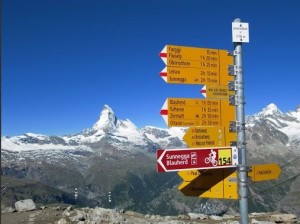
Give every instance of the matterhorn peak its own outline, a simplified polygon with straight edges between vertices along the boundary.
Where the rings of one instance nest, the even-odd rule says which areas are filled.
[[[116,125],[118,120],[113,111],[108,105],[104,105],[104,106],[99,117],[98,121],[94,124],[92,128],[95,130],[103,130],[104,132],[111,131],[116,129]]]

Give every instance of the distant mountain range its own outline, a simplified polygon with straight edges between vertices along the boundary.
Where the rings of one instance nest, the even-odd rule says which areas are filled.
[[[92,151],[101,148],[101,144],[110,144],[120,150],[145,152],[145,149],[151,150],[151,146],[158,146],[163,148],[174,147],[180,147],[184,145],[183,137],[187,129],[174,127],[165,129],[149,126],[139,129],[129,119],[123,120],[118,119],[112,109],[107,105],[105,105],[97,122],[91,128],[84,130],[80,133],[66,136],[48,136],[40,134],[28,133],[18,136],[11,137],[3,136],[1,140],[2,142],[2,149],[10,151],[20,151],[43,150],[51,149],[72,150],[83,150]],[[286,113],[282,113],[275,104],[270,104],[260,112],[246,117],[247,128],[251,129],[256,126],[266,122],[273,128],[281,132],[284,136],[283,144],[293,147],[299,145],[300,139],[300,105],[295,111],[291,111]]]
[[[156,169],[156,162],[155,153],[158,148],[187,148],[183,138],[187,128],[160,128],[149,126],[139,129],[129,120],[119,120],[109,106],[105,104],[98,120],[92,127],[77,134],[62,136],[49,136],[31,133],[11,137],[5,136],[1,137],[2,175],[13,178],[39,181],[44,184],[72,195],[74,188],[78,188],[81,203],[93,206],[100,205],[106,207],[120,207],[141,212],[168,214],[177,214],[186,211],[206,209],[210,206],[202,206],[206,203],[211,203],[212,213],[224,212],[234,208],[232,201],[226,202],[214,200],[202,199],[196,202],[194,198],[183,196],[177,187],[181,180],[176,173],[157,174]],[[246,117],[247,137],[247,147],[249,164],[277,162],[282,168],[282,173],[279,180],[250,185],[249,189],[251,193],[249,204],[252,210],[271,211],[277,209],[300,214],[298,199],[300,195],[298,188],[300,181],[298,175],[300,171],[299,165],[300,151],[300,106],[294,111],[283,113],[274,104],[270,104],[259,113]],[[13,190],[6,202],[13,202]],[[111,192],[113,200],[107,200],[108,192]],[[271,193],[265,193],[266,187],[272,189]],[[36,198],[41,203],[46,203],[40,198]],[[220,203],[224,205],[220,211]],[[287,180],[286,184],[280,183]],[[20,196],[20,192],[14,192]],[[48,196],[47,198],[56,198]]]

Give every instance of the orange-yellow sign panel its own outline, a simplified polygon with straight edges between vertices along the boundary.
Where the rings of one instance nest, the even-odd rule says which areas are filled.
[[[190,182],[183,182],[178,188],[184,195],[191,196],[203,197],[212,198],[223,198],[223,173],[222,169],[215,169],[213,170],[205,170],[199,171],[200,174],[197,178]]]
[[[208,185],[206,185],[198,181],[190,183],[185,187],[185,188],[181,190],[182,193],[187,196],[197,196],[203,198],[222,198],[224,197],[223,192],[223,181],[219,182],[212,186]]]
[[[160,76],[168,83],[179,84],[196,84],[203,85],[207,84],[218,85],[224,85],[226,84],[233,79],[233,77],[228,75],[228,70],[212,69],[200,68],[178,67],[166,67],[160,72]],[[223,81],[221,84],[220,80],[224,80],[224,84]],[[224,79],[223,76],[228,78]]]
[[[188,196],[192,196],[204,198],[215,198],[234,199],[238,199],[236,176],[235,168],[228,168],[230,169],[224,168],[226,169],[219,169],[187,171],[182,171],[178,172],[179,176],[183,178],[184,182],[177,188],[185,195]]]
[[[233,63],[233,57],[229,55],[227,50],[212,49],[206,48],[200,48],[181,46],[170,45],[166,45],[164,49],[161,51],[160,55],[165,62],[166,62],[167,66],[182,67],[188,67],[207,68],[224,69],[228,69],[228,65]]]
[[[183,138],[183,139],[187,144],[188,146],[192,148],[203,147],[226,146],[225,143],[225,127],[219,126],[210,126],[204,127],[206,126],[203,126],[199,127],[190,127],[185,134]]]
[[[213,100],[203,99],[181,98],[168,98],[163,107],[161,113],[166,122],[168,126],[223,126],[228,127],[230,121],[235,121],[235,106],[229,104],[229,100]]]
[[[229,127],[219,126],[192,126],[194,127],[189,127],[187,131],[183,137],[183,139],[190,148],[209,147],[229,146],[230,145],[231,145],[238,140],[237,139],[236,132],[230,132]]]
[[[254,165],[252,167],[252,171],[247,174],[252,178],[253,181],[260,181],[277,179],[279,176],[281,172],[281,169],[278,164],[274,163],[270,164],[266,164]]]

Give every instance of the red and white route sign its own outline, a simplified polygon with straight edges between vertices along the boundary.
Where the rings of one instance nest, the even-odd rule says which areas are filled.
[[[232,167],[236,167],[238,164],[238,152],[236,147],[218,147],[214,148],[182,149],[157,149],[157,172],[166,172],[186,170],[199,169],[204,169]]]

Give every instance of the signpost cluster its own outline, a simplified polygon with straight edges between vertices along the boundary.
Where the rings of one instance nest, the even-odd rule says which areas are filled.
[[[172,84],[185,84],[204,85],[199,91],[205,98],[167,98],[159,112],[169,127],[188,127],[183,139],[190,148],[182,149],[157,149],[157,172],[172,172],[176,171],[183,181],[178,188],[184,195],[205,198],[232,199],[239,199],[240,207],[241,223],[248,223],[247,186],[248,176],[254,181],[277,179],[281,170],[277,164],[265,164],[248,166],[246,159],[245,126],[242,57],[242,50],[241,46],[243,42],[249,42],[249,30],[248,23],[241,23],[239,18],[232,23],[232,38],[235,48],[232,54],[226,50],[170,45],[166,45],[159,54],[166,66],[159,74],[165,82]]]

